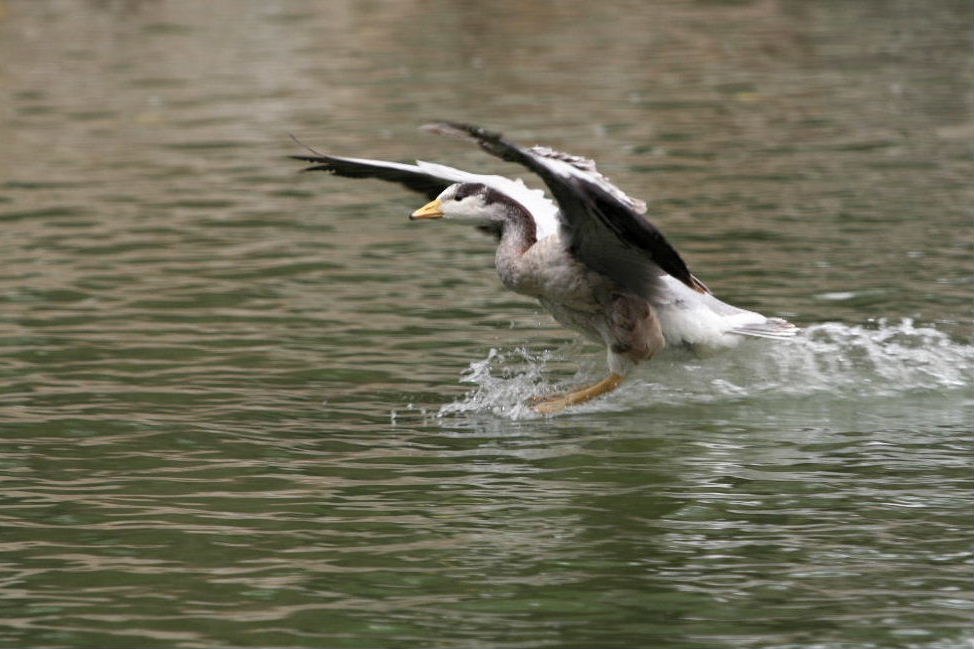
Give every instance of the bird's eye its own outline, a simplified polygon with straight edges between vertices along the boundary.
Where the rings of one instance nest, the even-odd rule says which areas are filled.
[[[457,196],[454,197],[454,201],[456,201],[458,202],[462,200],[462,197],[457,195]]]

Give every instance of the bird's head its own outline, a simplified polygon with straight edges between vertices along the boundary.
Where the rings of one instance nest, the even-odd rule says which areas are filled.
[[[524,208],[514,200],[504,194],[481,183],[457,183],[448,187],[435,199],[409,215],[411,220],[424,219],[442,219],[469,225],[495,227],[502,226],[511,219],[512,212],[519,210],[523,212]]]

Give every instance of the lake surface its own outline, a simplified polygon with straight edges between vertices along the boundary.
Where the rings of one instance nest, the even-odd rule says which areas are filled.
[[[731,0],[652,2],[310,2],[0,1],[0,454],[0,645],[43,647],[509,647],[947,648],[972,647],[971,286],[971,8],[968,2]],[[650,202],[651,216],[721,299],[796,322],[804,334],[783,344],[754,341],[724,355],[699,359],[671,353],[644,366],[617,393],[559,417],[541,418],[526,407],[528,397],[602,377],[603,353],[557,325],[535,303],[503,290],[492,268],[493,244],[474,231],[405,219],[424,199],[389,184],[298,173],[290,134],[334,154],[401,160],[420,159],[533,178],[465,144],[419,133],[415,127],[437,117],[484,123],[526,143],[542,143],[593,157],[621,188]]]

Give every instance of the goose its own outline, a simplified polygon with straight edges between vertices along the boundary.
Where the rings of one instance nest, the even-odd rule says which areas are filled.
[[[438,122],[421,127],[428,132],[472,141],[489,154],[521,165],[541,178],[552,196],[528,187],[521,179],[473,173],[440,164],[420,161],[413,164],[329,155],[308,148],[314,155],[289,156],[310,164],[304,171],[323,171],[341,177],[379,179],[396,183],[425,196],[429,202],[410,214],[410,220],[451,222],[473,226],[496,236],[495,266],[504,287],[537,300],[558,322],[606,348],[608,376],[598,382],[559,394],[534,399],[534,410],[549,416],[616,390],[637,364],[650,360],[668,345],[708,353],[734,347],[745,337],[782,340],[795,336],[799,329],[787,321],[732,306],[716,298],[690,270],[678,252],[647,217],[646,203],[628,196],[599,172],[593,160],[541,146],[523,147],[486,128],[457,122]]]

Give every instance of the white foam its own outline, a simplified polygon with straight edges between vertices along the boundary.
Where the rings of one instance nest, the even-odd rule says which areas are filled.
[[[683,352],[670,352],[639,367],[619,393],[572,411],[612,410],[649,404],[708,403],[746,399],[802,398],[818,395],[841,401],[890,398],[903,395],[955,393],[968,398],[971,392],[974,346],[953,340],[948,334],[931,327],[916,326],[911,319],[895,322],[881,320],[863,325],[828,323],[806,327],[796,339],[781,341],[751,340],[721,355],[700,359]],[[603,378],[601,365],[590,358],[563,357],[558,353],[532,354],[524,350],[500,351],[493,348],[485,359],[471,363],[461,380],[476,387],[463,398],[440,409],[440,417],[480,413],[515,419],[539,416],[531,408],[530,397],[566,389],[573,385]],[[564,385],[556,385],[546,378],[546,366],[566,359],[585,363],[578,375]]]

